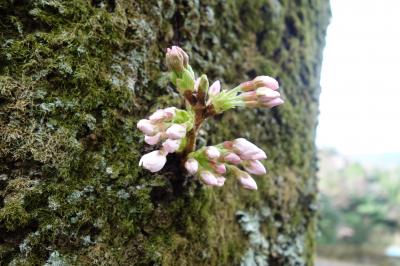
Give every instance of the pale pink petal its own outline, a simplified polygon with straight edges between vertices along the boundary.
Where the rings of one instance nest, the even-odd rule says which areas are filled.
[[[208,93],[210,96],[214,96],[220,93],[221,85],[219,80],[215,81],[209,88]]]
[[[146,169],[152,172],[156,172],[162,169],[164,166],[166,162],[166,155],[167,154],[162,151],[157,150],[146,154],[142,156],[139,162],[139,166],[143,166]]]
[[[185,167],[189,174],[193,175],[194,174],[198,171],[198,167],[199,167],[197,160],[196,160],[192,158],[190,159],[188,159],[185,163]]]
[[[159,143],[161,139],[161,133],[157,133],[157,134],[153,136],[149,136],[145,135],[144,141],[148,144],[151,145],[155,145]]]
[[[168,128],[166,132],[168,138],[173,139],[180,139],[184,137],[185,137],[186,133],[186,127],[182,126],[184,125],[176,124],[174,124]]]

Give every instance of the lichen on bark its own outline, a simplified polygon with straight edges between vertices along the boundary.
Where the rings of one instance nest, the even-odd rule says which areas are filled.
[[[325,32],[330,13],[328,1],[309,0],[203,1],[184,1],[162,0],[155,1],[45,0],[2,0],[0,5],[0,265],[41,265],[59,261],[69,265],[238,265],[250,244],[235,217],[237,210],[245,210],[254,215],[267,206],[272,212],[259,228],[272,248],[291,244],[281,239],[299,239],[303,251],[298,253],[305,264],[312,265],[315,226],[316,172],[314,138],[318,106],[320,65]],[[165,77],[164,52],[170,44],[180,44],[190,55],[193,66],[228,86],[264,73],[278,77],[286,100],[285,105],[269,112],[254,110],[228,113],[205,125],[207,130],[199,132],[199,145],[214,143],[237,136],[247,137],[267,150],[269,173],[257,182],[260,188],[257,193],[241,191],[233,181],[220,190],[209,190],[195,181],[182,177],[172,156],[163,172],[151,174],[138,168],[139,157],[147,149],[135,127],[138,120],[157,108],[179,104],[179,98]],[[294,265],[295,261],[270,250],[266,261],[271,265]]]

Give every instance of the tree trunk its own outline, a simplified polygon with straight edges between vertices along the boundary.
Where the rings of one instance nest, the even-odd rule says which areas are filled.
[[[320,68],[326,28],[330,14],[328,0],[280,0],[235,1],[213,0],[198,1],[168,0],[0,0],[0,265],[236,265],[312,265],[316,230],[316,152],[314,141],[318,110]],[[137,166],[140,156],[148,151],[141,134],[136,128],[137,121],[156,109],[181,104],[177,93],[168,81],[164,59],[166,48],[177,43],[189,53],[191,65],[198,74],[206,73],[211,80],[220,79],[225,89],[258,75],[270,75],[278,78],[286,104],[272,110],[241,110],[231,111],[205,124],[199,136],[199,145],[213,144],[243,136],[267,151],[268,174],[256,180],[259,186],[258,192],[242,190],[234,180],[228,180],[223,188],[209,188],[181,174],[175,157],[169,156],[165,170],[153,174]]]

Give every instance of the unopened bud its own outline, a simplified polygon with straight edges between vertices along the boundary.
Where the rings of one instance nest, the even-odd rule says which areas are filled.
[[[210,172],[208,171],[203,171],[200,173],[200,177],[203,182],[208,185],[214,186],[218,186],[218,182],[217,178]]]
[[[139,162],[139,165],[152,172],[156,172],[162,169],[164,166],[166,162],[166,155],[167,155],[164,151],[160,150],[156,150],[146,154],[142,156]]]
[[[242,93],[240,95],[244,101],[256,101],[257,99],[257,95],[256,91],[250,91]]]
[[[171,47],[173,48],[167,48],[166,59],[166,63],[169,69],[176,72],[182,72],[184,69],[184,62],[185,60],[183,55],[176,45]]]
[[[251,160],[247,161],[243,164],[244,168],[248,173],[256,175],[262,175],[266,174],[266,170],[262,163],[260,161],[256,160]]]
[[[225,164],[221,163],[219,163],[215,165],[214,168],[215,172],[219,174],[223,174],[226,173],[226,169]]]
[[[186,127],[182,126],[184,125],[177,124],[173,124],[173,125],[169,127],[166,131],[168,138],[173,139],[180,139],[184,137],[185,137],[186,133]]]
[[[273,90],[277,90],[279,88],[279,84],[277,80],[271,77],[267,76],[258,76],[252,80],[255,86],[255,88],[263,87],[267,87]]]
[[[157,132],[157,127],[150,122],[152,121],[145,119],[140,119],[137,124],[137,128],[145,134],[149,136],[154,136]]]
[[[279,105],[283,104],[285,102],[280,98],[276,98],[274,99],[273,99],[267,102],[263,103],[262,104],[263,107],[272,108]]]
[[[183,59],[183,65],[186,69],[188,67],[189,63],[189,57],[185,51],[181,48],[178,46],[172,46],[176,48],[182,57]]]
[[[179,140],[166,139],[168,140],[164,141],[162,145],[164,150],[165,151],[169,153],[174,153],[179,148],[181,141]]]
[[[242,173],[238,176],[239,181],[242,186],[243,187],[247,189],[253,190],[257,190],[257,185],[255,181],[251,176],[244,172],[240,172]]]
[[[156,145],[161,139],[161,133],[157,133],[156,135],[152,136],[145,135],[144,141],[148,144],[151,145]]]
[[[219,150],[215,147],[213,146],[209,146],[211,147],[207,147],[205,151],[206,155],[207,155],[208,159],[213,160],[218,159],[220,155],[220,154]]]
[[[234,164],[238,164],[242,161],[240,157],[236,154],[234,153],[230,153],[228,154],[224,157],[224,161]]]
[[[280,93],[279,92],[266,87],[261,87],[256,90],[256,93],[258,97],[261,101],[265,101],[274,99],[280,97]]]
[[[197,160],[196,160],[192,158],[188,159],[185,163],[185,167],[189,174],[193,175],[194,174],[198,171],[198,165],[199,167]]]

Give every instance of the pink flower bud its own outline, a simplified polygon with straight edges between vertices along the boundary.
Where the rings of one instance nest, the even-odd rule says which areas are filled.
[[[164,109],[165,116],[166,114],[166,119],[170,119],[174,117],[176,113],[176,109],[178,108],[175,107],[169,107],[167,108]]]
[[[238,154],[241,159],[246,160],[257,160],[266,159],[267,157],[264,151],[263,151],[255,145],[252,143],[243,138],[238,138],[233,141],[233,143],[232,148],[234,152]]]
[[[143,166],[146,169],[152,172],[156,172],[162,169],[164,166],[166,162],[166,153],[163,151],[157,150],[146,154],[142,156],[139,162],[139,166]]]
[[[223,186],[226,179],[225,178],[221,176],[222,177],[216,177],[217,181],[217,185],[218,187],[222,187]]]
[[[155,135],[157,132],[157,127],[150,122],[152,121],[145,119],[140,119],[137,124],[137,128],[141,131],[146,135],[151,136]]]
[[[218,181],[217,179],[211,172],[207,171],[203,171],[201,172],[200,173],[200,177],[203,182],[208,185],[214,186],[218,186]]]
[[[153,136],[149,136],[145,135],[144,140],[147,144],[152,145],[156,145],[161,139],[161,133],[157,133],[157,134]]]
[[[193,175],[194,174],[198,171],[198,167],[199,167],[197,160],[196,160],[192,158],[188,159],[185,163],[185,167],[189,174]]]
[[[166,118],[166,114],[164,110],[162,109],[160,109],[155,112],[149,117],[150,121],[155,122],[159,122],[165,119]]]
[[[176,48],[182,57],[183,59],[183,64],[185,68],[188,66],[189,62],[189,57],[185,51],[181,48],[179,46],[173,46],[173,48],[175,47],[175,50]]]
[[[257,95],[256,91],[250,91],[242,93],[240,95],[244,101],[256,101],[257,99]]]
[[[213,96],[214,96],[220,93],[221,85],[219,80],[215,81],[209,88],[208,91],[208,95]]]
[[[217,163],[219,164],[215,164],[213,168],[214,168],[215,172],[219,174],[223,174],[226,173],[226,169],[225,164],[221,163]]]
[[[240,157],[236,154],[234,153],[230,153],[228,154],[224,157],[224,161],[227,162],[234,164],[239,164],[241,161]]]
[[[168,138],[173,139],[180,139],[184,137],[185,137],[186,133],[186,127],[182,126],[184,125],[176,124],[174,124],[168,128],[166,132]]]
[[[261,162],[257,160],[249,160],[251,161],[246,161],[243,165],[244,168],[248,173],[258,175],[262,175],[266,174],[266,170],[265,168]]]
[[[254,83],[256,88],[263,87],[267,87],[273,90],[277,90],[279,88],[279,84],[278,81],[271,77],[267,76],[257,76],[257,77],[253,79],[253,83]]]
[[[213,146],[210,146],[206,148],[205,153],[208,158],[208,159],[213,160],[218,159],[220,157],[220,153],[218,149],[217,148]]]
[[[262,106],[269,108],[272,108],[279,105],[283,104],[285,102],[280,98],[275,98],[277,99],[273,99],[265,103],[262,103]]]
[[[269,88],[265,87],[261,87],[257,89],[256,92],[257,95],[259,100],[263,102],[267,101],[280,97],[280,93]]]
[[[253,81],[247,81],[240,84],[240,86],[242,91],[251,91],[255,89],[255,85]]]
[[[242,172],[238,177],[239,181],[242,186],[243,187],[247,189],[253,190],[257,190],[257,185],[255,181],[251,176],[244,172]]]
[[[175,151],[179,148],[181,141],[182,140],[178,140],[166,139],[168,140],[164,141],[162,145],[165,152],[166,151],[168,153],[172,153],[177,152]]]
[[[167,48],[166,59],[166,63],[169,69],[176,72],[182,72],[184,69],[184,59],[185,61],[183,54],[181,54],[181,51],[176,47],[178,46],[172,46],[172,48]]]
[[[233,141],[224,141],[223,143],[223,147],[226,149],[232,149],[233,143]]]

